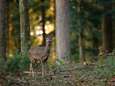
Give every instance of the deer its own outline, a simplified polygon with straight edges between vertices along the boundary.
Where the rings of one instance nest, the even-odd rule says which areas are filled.
[[[42,75],[44,75],[43,71],[44,73],[44,65],[43,67],[44,63],[48,62],[47,61],[49,56],[51,43],[52,39],[51,41],[51,37],[47,37],[46,40],[46,45],[44,46],[38,46],[32,47],[29,49],[29,53],[30,67],[30,71],[31,71],[33,78],[34,76],[34,75],[33,71],[34,73],[33,68],[33,64],[41,64],[42,66]]]
[[[113,76],[109,81],[108,79],[107,86],[115,86],[115,76]]]

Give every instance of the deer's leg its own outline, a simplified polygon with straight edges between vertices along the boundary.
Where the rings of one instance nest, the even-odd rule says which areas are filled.
[[[42,77],[44,77],[44,72],[45,70],[44,65],[41,59],[40,58],[41,68]]]
[[[32,77],[34,77],[34,73],[32,63],[31,61],[30,66],[30,70]]]

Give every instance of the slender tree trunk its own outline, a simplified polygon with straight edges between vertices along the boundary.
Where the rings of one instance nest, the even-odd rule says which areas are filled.
[[[91,23],[87,21],[86,22],[86,23],[84,27],[85,28],[83,34],[84,38],[84,42],[83,40],[84,44],[84,48],[83,46],[84,50],[84,52],[86,63],[89,64],[93,62],[94,60],[94,45],[93,40],[94,36],[93,38],[94,34],[93,36],[93,30],[92,29],[93,27]]]
[[[61,58],[68,57],[70,53],[70,41],[69,37],[70,31],[69,30],[70,26],[69,21],[70,17],[69,16],[69,0],[56,0],[56,36],[57,50],[57,54],[58,58]]]
[[[115,13],[113,13],[112,16],[113,18],[112,23],[113,35],[113,47],[115,50]],[[115,2],[112,2],[112,9],[115,9]]]
[[[28,0],[24,0],[25,13],[25,37],[27,44],[27,51],[29,49],[31,44],[30,39],[30,23],[29,18],[29,14],[28,10],[29,12],[29,7]]]
[[[82,32],[80,32],[79,35],[79,41],[78,39],[79,45],[79,54],[80,62],[83,63],[85,62],[84,52],[83,47],[83,39]]]
[[[9,54],[9,25],[10,13],[10,4],[8,0],[6,0],[6,6],[7,6],[6,10],[6,14],[7,18],[6,17],[7,21],[7,25],[6,36],[6,41],[7,39],[6,44],[6,56],[10,55]]]
[[[110,3],[107,5],[105,5],[105,9],[106,15],[104,15],[103,20],[102,28],[103,38],[103,48],[106,53],[111,52],[113,49],[113,44],[112,40],[113,42],[112,36],[113,32],[112,31],[112,13],[108,12],[112,10],[112,6],[112,1],[110,1],[111,3]]]
[[[78,25],[79,29],[80,33],[79,31],[79,37],[78,35],[79,39],[78,38],[79,45],[79,54],[80,62],[83,63],[86,61],[85,58],[84,51],[84,47],[83,34],[83,28],[82,23],[80,17],[81,17],[80,13],[81,15],[81,1],[80,0],[76,0],[78,4],[77,7],[77,13],[79,14],[77,14],[79,18],[77,21],[78,21]]]
[[[20,30],[21,36],[20,34],[21,38],[21,53],[23,54],[29,49],[30,45],[30,30],[29,21],[28,8],[28,0],[20,0],[19,3],[20,17]]]
[[[0,57],[4,58],[4,60],[7,60],[6,54],[7,50],[7,35],[8,37],[7,30],[7,25],[8,27],[7,22],[7,5],[8,5],[6,0],[0,0]]]
[[[45,14],[46,10],[45,5],[45,0],[41,0],[41,13],[42,21],[41,19],[42,26],[43,36],[43,40],[42,45],[45,46],[46,44],[46,39],[45,26],[46,21],[45,18],[46,15]]]
[[[15,51],[20,53],[21,51],[21,46],[20,33],[20,16],[19,11],[16,10],[20,9],[19,8],[19,2],[20,1],[16,0],[17,2],[12,5],[16,4],[14,5],[16,5],[14,10],[18,12],[15,13],[14,16],[10,19],[12,23],[13,29],[12,31],[14,35],[13,36],[15,46],[16,50]],[[16,22],[18,23],[15,23]]]

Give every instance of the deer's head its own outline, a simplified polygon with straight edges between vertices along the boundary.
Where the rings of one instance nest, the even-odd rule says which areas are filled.
[[[49,45],[51,44],[52,40],[52,39],[49,35],[46,39],[46,44]]]

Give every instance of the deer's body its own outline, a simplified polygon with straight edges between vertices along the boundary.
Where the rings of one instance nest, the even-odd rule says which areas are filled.
[[[31,62],[32,63],[36,63],[34,62],[40,63],[41,61],[44,62],[48,59],[48,50],[46,53],[45,48],[46,47],[32,47],[29,51],[29,58]]]
[[[46,41],[46,45],[44,46],[37,46],[30,48],[29,53],[29,58],[31,62],[30,65],[30,71],[34,71],[33,70],[32,64],[35,63],[36,64],[41,63],[41,64],[46,62],[48,58],[49,54],[50,47],[51,41],[51,40],[47,38]]]

